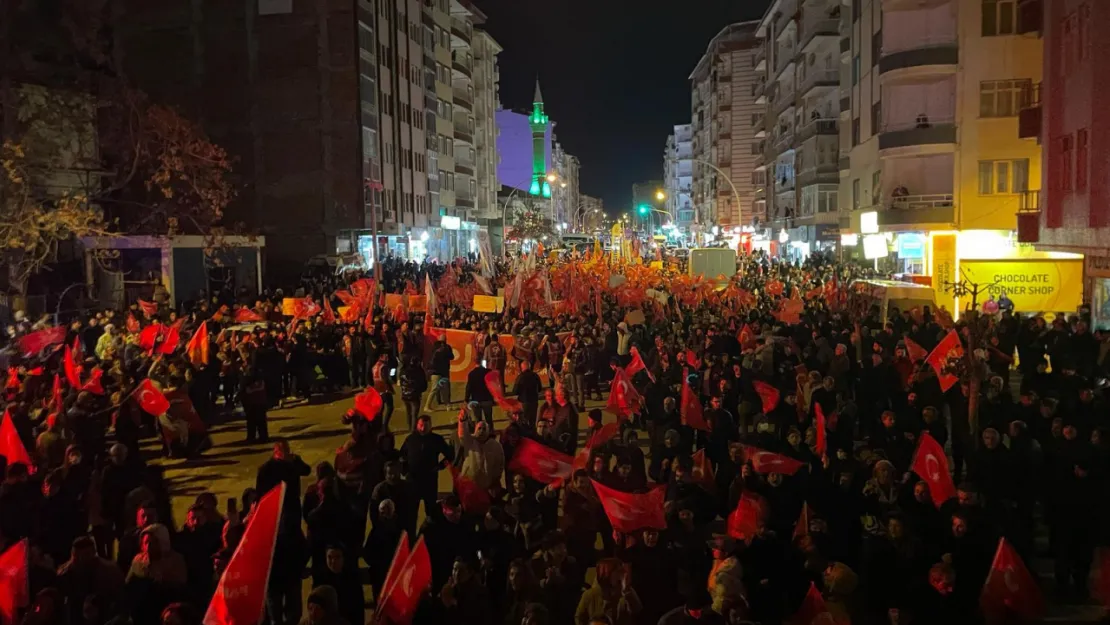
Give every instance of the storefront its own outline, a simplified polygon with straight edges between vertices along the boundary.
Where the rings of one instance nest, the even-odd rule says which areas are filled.
[[[897,258],[895,268],[897,273],[920,275],[927,275],[926,258],[927,236],[920,232],[904,232],[896,235],[894,239],[894,247]]]

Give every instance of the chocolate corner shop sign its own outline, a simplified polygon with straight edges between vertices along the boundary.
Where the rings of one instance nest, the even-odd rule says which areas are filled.
[[[1083,260],[1024,260],[960,260],[960,268],[970,281],[983,286],[991,285],[980,298],[980,302],[985,301],[987,295],[993,295],[997,300],[1003,291],[1013,302],[1018,312],[1063,311],[1075,311],[1082,301]]]

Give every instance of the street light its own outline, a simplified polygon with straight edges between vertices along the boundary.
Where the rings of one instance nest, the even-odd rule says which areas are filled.
[[[665,190],[659,189],[661,190],[657,190],[655,196],[656,200],[660,201],[664,201],[666,199],[666,195],[664,191]]]

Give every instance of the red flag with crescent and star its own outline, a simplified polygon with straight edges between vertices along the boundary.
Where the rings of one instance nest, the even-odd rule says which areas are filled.
[[[157,314],[158,310],[158,304],[155,302],[150,302],[140,299],[139,298],[138,304],[144,315],[149,318]]]
[[[815,402],[815,431],[816,435],[815,452],[818,456],[825,456],[827,452],[827,421],[822,407],[820,402]]]
[[[766,518],[768,511],[768,504],[762,496],[746,490],[741,496],[737,506],[728,516],[726,526],[728,535],[735,539],[750,542]]]
[[[29,577],[28,542],[26,538],[13,544],[0,555],[0,622],[4,625],[14,625],[17,621],[18,611],[22,608],[26,608],[29,604]]]
[[[372,421],[377,418],[381,411],[383,406],[383,401],[380,394],[373,387],[367,387],[365,390],[354,398],[354,408],[368,421]]]
[[[63,368],[66,379],[72,388],[77,389],[81,388],[80,375],[80,371],[75,362],[75,356],[73,350],[68,346],[64,347]]]
[[[389,586],[379,605],[385,619],[391,624],[406,625],[411,622],[424,593],[432,584],[432,567],[429,553],[422,535],[417,541],[407,559],[396,569],[396,581]]]
[[[523,407],[521,402],[514,398],[506,398],[500,372],[496,370],[490,370],[484,377],[484,381],[496,404],[500,407],[507,413],[514,413],[523,411]]]
[[[744,445],[745,458],[751,462],[754,470],[759,474],[776,473],[787,475],[793,475],[804,466],[802,462],[784,455],[771,452],[752,446]]]
[[[65,340],[66,332],[66,326],[58,326],[29,333],[21,337],[17,341],[20,349],[24,356],[29,356],[37,354],[47,347],[61,343]]]
[[[252,309],[243,306],[235,310],[234,315],[234,319],[236,323],[242,323],[259,322],[263,321],[263,317],[258,313]]]
[[[481,488],[470,478],[460,474],[459,469],[453,464],[449,464],[448,467],[452,476],[453,486],[465,512],[477,515],[484,515],[491,507],[491,498],[489,492]]]
[[[286,486],[282,482],[263,496],[249,515],[245,531],[226,569],[220,579],[203,621],[203,625],[253,625],[260,622],[263,616],[266,592],[279,528]]]
[[[980,606],[990,622],[1007,622],[1015,616],[1022,622],[1034,622],[1042,615],[1044,608],[1043,598],[1038,584],[1014,548],[1004,538],[1000,538],[998,547],[980,595]]]
[[[912,464],[912,470],[928,484],[930,493],[934,503],[938,508],[946,501],[956,496],[956,487],[950,474],[947,459],[943,449],[935,439],[928,432],[923,432],[916,450]]]
[[[639,371],[644,371],[652,382],[656,381],[650,370],[648,370],[637,348],[634,345],[630,350],[631,359],[629,363],[624,369],[626,374],[631,378]]]
[[[704,418],[703,411],[700,399],[690,388],[688,376],[688,369],[683,369],[683,382],[681,391],[680,416],[682,423],[687,426],[696,429],[706,431],[710,430],[708,424]]]
[[[510,470],[527,476],[544,484],[550,484],[571,478],[573,469],[574,459],[570,456],[528,438],[522,438],[509,464]]]
[[[200,367],[208,364],[209,360],[209,339],[207,327],[207,321],[203,321],[188,342],[186,346],[186,353],[189,359],[195,367]]]
[[[644,529],[666,529],[666,523],[664,511],[665,487],[661,486],[642,494],[622,492],[605,486],[596,481],[591,480],[613,529],[619,532],[629,533]]]
[[[163,393],[155,387],[149,378],[143,380],[136,389],[135,394],[138,401],[143,410],[155,417],[162,415],[170,408],[170,404]]]
[[[620,419],[625,419],[638,410],[642,403],[642,398],[632,384],[624,368],[618,367],[614,371],[614,377],[611,383],[609,399],[606,408]]]

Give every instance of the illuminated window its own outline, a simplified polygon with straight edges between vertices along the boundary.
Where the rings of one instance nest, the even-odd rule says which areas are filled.
[[[987,118],[1017,117],[1023,94],[1031,92],[1032,81],[1027,79],[983,81],[980,84],[980,117]]]
[[[982,36],[1014,35],[1017,31],[1017,19],[1016,0],[982,0]]]
[[[1028,173],[1029,163],[1028,159],[1017,159],[1013,160],[979,161],[978,179],[979,195],[998,195],[1022,193],[1028,190]]]

